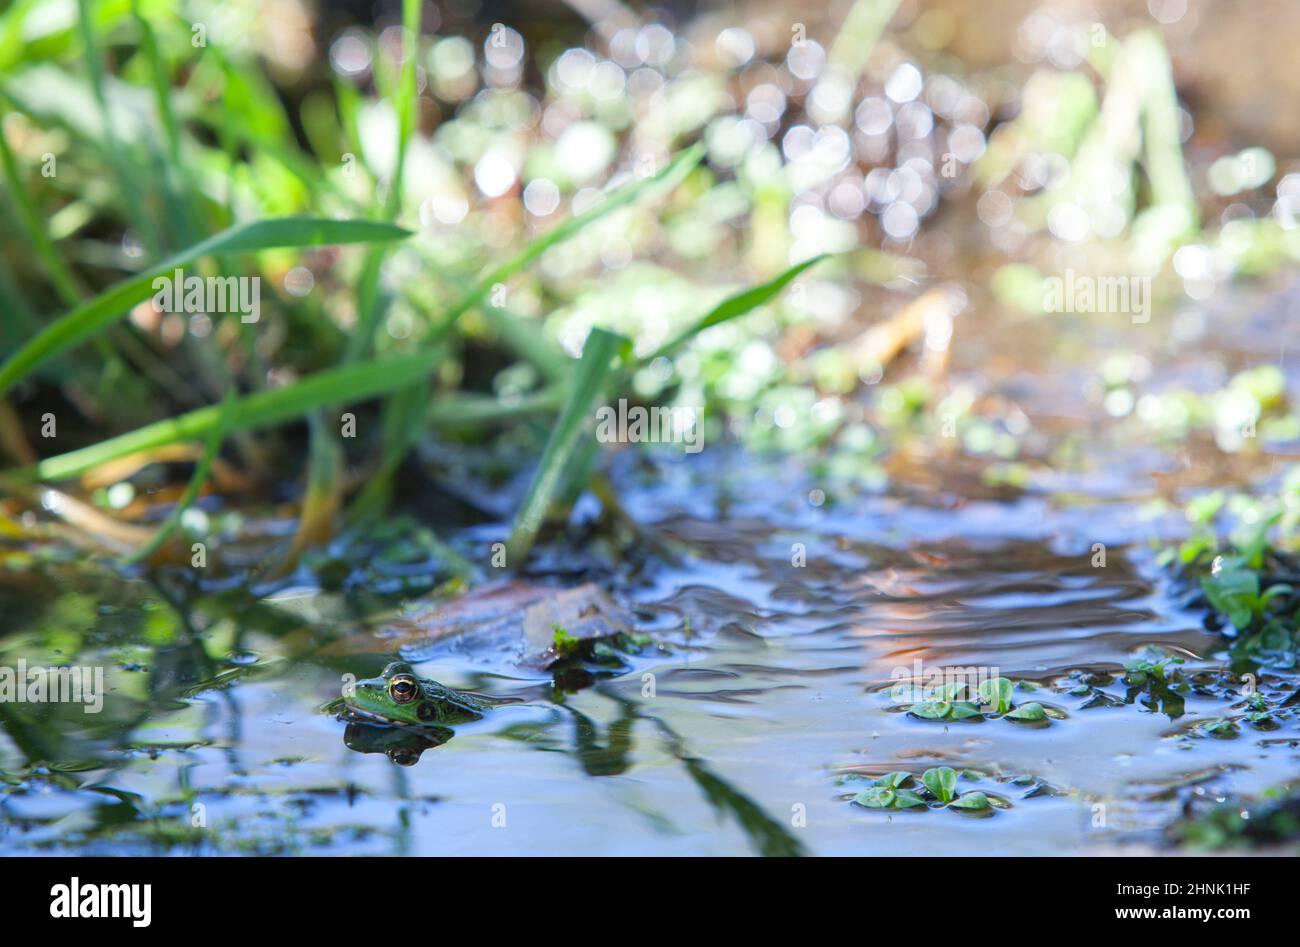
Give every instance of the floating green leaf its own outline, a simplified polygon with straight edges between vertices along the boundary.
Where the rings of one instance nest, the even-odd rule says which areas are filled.
[[[918,717],[926,719],[944,719],[948,717],[952,708],[948,702],[940,701],[929,701],[913,705],[909,712]]]
[[[1006,715],[1007,719],[1012,719],[1024,721],[1040,721],[1047,718],[1047,714],[1042,704],[1035,702],[1030,702],[1017,707]]]
[[[980,716],[982,715],[979,707],[973,703],[968,701],[957,701],[951,704],[950,717],[955,720],[967,719]]]
[[[1011,701],[1014,686],[1010,680],[1006,678],[999,677],[982,681],[979,687],[979,696],[984,704],[992,706],[992,712],[998,714],[1006,714],[1012,706]]]
[[[951,802],[955,797],[956,792],[957,776],[956,771],[949,767],[939,767],[926,770],[922,775],[922,781],[925,786],[940,802],[945,803]]]
[[[978,791],[972,791],[961,796],[949,804],[950,808],[976,811],[990,809],[990,801],[985,793]]]
[[[895,795],[893,807],[898,809],[909,808],[926,805],[925,800],[915,792],[911,790],[898,790]]]
[[[895,791],[882,786],[875,786],[854,797],[854,802],[868,808],[889,808],[893,804],[895,797]]]
[[[900,786],[910,778],[911,774],[906,771],[895,771],[880,777],[876,780],[877,785],[884,786],[888,788],[894,789]]]

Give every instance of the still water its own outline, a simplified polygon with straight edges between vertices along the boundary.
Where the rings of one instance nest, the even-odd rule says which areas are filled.
[[[109,694],[99,715],[68,705],[6,705],[1,751],[0,846],[5,852],[163,852],[724,854],[753,852],[868,853],[1083,853],[1118,844],[1152,844],[1190,791],[1258,791],[1283,779],[1296,762],[1296,740],[1248,730],[1231,740],[1186,738],[1186,723],[1218,715],[1230,701],[1191,696],[1177,721],[1136,704],[1078,709],[1079,697],[1044,690],[1040,698],[1068,714],[1039,729],[1001,720],[949,724],[913,719],[890,699],[891,676],[934,664],[995,668],[1004,677],[1048,683],[1077,668],[1114,668],[1147,645],[1196,658],[1215,641],[1164,580],[1143,540],[1158,524],[1134,520],[1128,500],[1061,503],[1048,494],[927,506],[883,494],[819,509],[807,504],[805,475],[731,463],[732,475],[697,479],[687,469],[627,495],[630,511],[682,559],[653,565],[611,583],[645,630],[661,643],[590,686],[560,694],[544,674],[520,671],[491,649],[448,648],[416,669],[449,685],[520,698],[401,765],[318,707],[338,693],[342,673],[371,676],[387,659],[338,648],[360,625],[344,597],[295,585],[258,600],[239,588],[168,603],[157,588],[65,564],[6,584],[5,661],[95,664],[105,666]],[[968,783],[1011,802],[985,819],[944,811],[885,813],[853,806],[839,776],[937,765],[978,771]],[[1091,564],[1097,542],[1107,544],[1106,567]],[[801,543],[806,565],[791,565]]]
[[[822,503],[817,476],[791,461],[762,461],[720,448],[667,461],[649,477],[632,462],[614,465],[619,496],[653,553],[636,565],[594,571],[588,550],[561,543],[542,553],[528,581],[567,587],[592,578],[610,590],[656,643],[615,672],[560,688],[547,675],[518,669],[493,647],[446,647],[415,667],[422,677],[521,701],[497,708],[441,746],[413,745],[396,733],[351,727],[320,711],[345,678],[375,676],[392,656],[348,646],[427,583],[434,564],[370,562],[362,596],[304,580],[253,591],[236,579],[200,588],[124,577],[73,559],[0,570],[0,663],[103,666],[108,695],[98,715],[69,704],[0,704],[0,853],[638,854],[1074,854],[1159,847],[1162,830],[1196,794],[1255,793],[1286,780],[1300,755],[1294,722],[1216,739],[1194,729],[1241,701],[1228,685],[1199,686],[1168,713],[1124,700],[1122,685],[1099,703],[1071,692],[1070,672],[1115,669],[1150,646],[1187,658],[1187,670],[1214,666],[1217,641],[1156,559],[1158,545],[1182,534],[1181,502],[1198,487],[1274,477],[1279,463],[1264,455],[1248,475],[1186,450],[1155,450],[1131,430],[1109,437],[1081,392],[1120,329],[1092,328],[1087,339],[1018,326],[1014,359],[993,335],[972,334],[958,353],[1019,403],[1058,446],[1083,437],[1086,448],[1057,454],[1014,488],[989,486],[954,457],[902,455],[881,491],[828,490]],[[1033,696],[1060,713],[1046,725],[925,721],[906,714],[889,692],[898,675],[934,666],[976,667],[1045,686]],[[876,811],[854,805],[844,775],[923,770],[941,764],[968,772],[961,788],[983,790],[1008,804],[983,817],[949,810]],[[1234,354],[1153,331],[1141,337],[1167,379],[1214,379],[1277,354],[1276,305],[1258,307],[1257,331],[1236,333]],[[455,536],[462,549],[485,549],[500,533]],[[1296,690],[1296,680],[1264,678],[1267,691]]]

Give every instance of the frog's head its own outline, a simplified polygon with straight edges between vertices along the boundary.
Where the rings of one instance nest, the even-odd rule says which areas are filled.
[[[444,726],[481,719],[486,703],[482,698],[450,689],[434,681],[415,676],[409,664],[394,661],[385,668],[381,677],[357,681],[343,699],[346,709],[354,715],[372,721],[414,726]]]

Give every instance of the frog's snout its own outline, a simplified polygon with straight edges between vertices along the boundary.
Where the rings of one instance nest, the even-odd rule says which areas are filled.
[[[374,701],[383,695],[383,686],[381,682],[377,682],[373,680],[363,680],[355,683],[352,694],[352,698],[364,701]]]

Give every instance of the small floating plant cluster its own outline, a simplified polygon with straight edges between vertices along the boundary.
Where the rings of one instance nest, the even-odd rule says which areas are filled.
[[[1084,699],[1077,709],[1137,705],[1148,712],[1164,714],[1174,721],[1186,714],[1186,699],[1190,696],[1231,702],[1224,712],[1210,719],[1195,721],[1179,731],[1180,735],[1194,737],[1233,738],[1246,726],[1263,731],[1277,730],[1300,712],[1300,689],[1294,681],[1273,674],[1245,677],[1223,668],[1184,669],[1184,658],[1149,653],[1125,663],[1123,673],[1115,674],[1103,671],[1072,671],[1053,686],[1055,691]]]
[[[1114,671],[1077,669],[1045,684],[999,677],[983,681],[975,688],[964,682],[947,683],[928,689],[925,700],[897,703],[893,709],[923,721],[970,722],[1001,718],[1042,728],[1069,716],[1065,709],[1039,700],[1016,700],[1019,693],[1043,692],[1082,699],[1074,711],[1105,707],[1137,706],[1145,712],[1164,714],[1172,721],[1184,716],[1189,696],[1227,703],[1217,716],[1195,719],[1171,734],[1189,747],[1193,739],[1235,739],[1245,730],[1274,731],[1300,716],[1300,685],[1286,674],[1241,675],[1225,667],[1188,667],[1185,658],[1149,649]],[[987,815],[1013,806],[1004,796],[982,790],[958,791],[958,779],[978,780],[990,777],[977,771],[935,767],[917,776],[906,770],[874,775],[848,774],[839,785],[856,790],[849,800],[856,806],[876,810],[904,811],[946,808]],[[1250,807],[1230,800],[1194,819],[1183,819],[1166,830],[1169,838],[1200,847],[1242,846],[1266,837],[1274,841],[1300,837],[1300,790],[1293,788],[1272,793],[1256,805],[1269,821],[1266,831],[1250,828]],[[1010,780],[1013,784],[1032,787],[1022,798],[1056,791],[1028,775]]]
[[[994,810],[1010,808],[1011,803],[999,796],[979,790],[963,792],[958,791],[958,772],[952,768],[944,766],[925,770],[918,778],[908,771],[896,771],[887,773],[874,779],[857,774],[851,774],[841,779],[841,785],[853,788],[855,783],[864,782],[868,784],[851,798],[852,803],[865,808],[894,810],[947,808],[960,811],[990,813]],[[980,778],[973,774],[965,778]]]
[[[1211,688],[1211,681],[1221,678],[1210,671],[1187,674],[1182,668],[1184,658],[1149,652],[1126,662],[1121,673],[1091,670],[1074,670],[1054,684],[1054,690],[1063,694],[1084,699],[1077,710],[1137,704],[1149,712],[1165,713],[1172,720],[1185,714],[1185,697],[1194,690],[1206,697],[1225,697],[1236,692],[1216,693]],[[1119,694],[1106,688],[1123,688]]]
[[[1300,557],[1289,551],[1300,526],[1300,474],[1288,476],[1282,496],[1260,500],[1235,496],[1231,502],[1220,492],[1200,497],[1188,505],[1186,514],[1193,527],[1192,536],[1165,556],[1167,561],[1177,560],[1183,581],[1196,588],[1189,605],[1206,610],[1205,627],[1224,636],[1230,642],[1229,661],[1235,670],[1271,669],[1281,671],[1300,671]],[[1226,544],[1220,541],[1214,524],[1226,506],[1247,524],[1233,531]]]
[[[877,775],[849,772],[840,777],[837,782],[840,787],[852,792],[846,797],[852,805],[872,810],[915,811],[950,809],[962,813],[988,817],[999,811],[1013,808],[1008,788],[996,793],[987,788],[989,782],[1019,789],[1019,798],[1026,799],[1044,795],[1058,795],[1061,791],[1031,775],[1001,776],[969,768],[959,770],[946,766],[928,768],[918,775],[906,770],[893,771]],[[961,782],[977,784],[978,788],[960,789]]]
[[[977,722],[989,719],[1005,719],[1022,723],[1045,726],[1053,719],[1063,719],[1067,714],[1058,708],[1035,701],[1017,703],[1012,700],[1017,689],[1028,691],[1036,690],[1038,686],[1028,681],[1013,682],[1009,679],[1001,677],[983,680],[973,692],[967,682],[948,682],[936,687],[930,699],[898,705],[909,715],[917,719],[950,722],[968,721]]]

